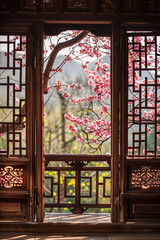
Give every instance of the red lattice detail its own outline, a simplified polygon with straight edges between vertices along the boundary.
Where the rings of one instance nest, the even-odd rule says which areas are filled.
[[[128,155],[134,157],[150,157],[155,158],[159,156],[160,152],[160,36],[152,33],[130,33],[128,37]]]
[[[0,170],[0,186],[6,188],[19,187],[23,187],[23,169],[21,168],[16,168],[9,166],[5,166],[7,167],[1,167]]]
[[[26,127],[25,129],[26,121],[26,100],[27,96],[26,75],[26,36],[17,35],[15,36],[8,35],[0,36],[0,91],[0,133],[1,137],[0,146],[0,155],[7,156],[17,156],[21,157],[26,155]]]

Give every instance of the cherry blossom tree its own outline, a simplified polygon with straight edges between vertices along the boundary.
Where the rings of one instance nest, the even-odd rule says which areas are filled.
[[[50,49],[46,48],[44,52],[46,61],[48,60],[46,67],[47,70],[48,63],[53,68],[50,72],[50,77],[46,78],[46,82],[56,74],[63,71],[63,66],[70,63],[74,60],[79,61],[81,64],[82,71],[84,71],[86,78],[86,85],[75,82],[66,83],[62,80],[58,80],[50,85],[49,87],[45,87],[46,92],[56,90],[59,95],[69,102],[73,111],[66,111],[65,118],[70,124],[68,127],[70,131],[76,138],[78,142],[82,144],[81,149],[87,145],[90,153],[98,152],[102,153],[102,147],[105,142],[110,139],[111,135],[110,98],[111,94],[110,81],[110,65],[102,61],[102,57],[107,54],[110,56],[110,37],[97,37],[88,32],[84,38],[80,41],[75,42],[70,47],[67,54],[61,64],[55,68],[53,67],[54,63],[50,64],[48,59],[59,44],[63,44],[65,42],[67,47],[70,41],[76,38],[85,31],[67,31],[60,34],[54,42],[51,36],[46,37],[46,41],[50,42]],[[90,61],[90,60],[95,59],[94,68],[91,70]],[[90,90],[84,94],[84,89],[92,89]],[[52,50],[52,53],[48,52]],[[45,72],[43,76],[46,76]],[[80,92],[83,92],[81,95]]]

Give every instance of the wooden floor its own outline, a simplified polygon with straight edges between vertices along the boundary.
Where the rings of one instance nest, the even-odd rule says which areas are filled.
[[[160,234],[146,234],[148,235],[140,234],[122,234],[117,235],[115,234],[110,234],[102,236],[82,235],[66,235],[44,234],[40,235],[34,234],[30,235],[25,233],[21,234],[11,233],[0,233],[0,240],[53,240],[51,239],[56,240],[160,240]]]
[[[76,214],[54,213],[46,213],[45,216],[45,222],[59,222],[76,223],[107,223],[111,222],[110,218],[110,214],[100,214],[96,213],[92,214]]]

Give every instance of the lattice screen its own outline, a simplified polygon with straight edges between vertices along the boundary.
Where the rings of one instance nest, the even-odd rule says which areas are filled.
[[[27,91],[26,82],[26,36],[18,35],[20,36],[3,35],[5,36],[0,36],[0,132],[1,136],[0,143],[0,155],[7,156],[17,156],[21,157],[26,155],[26,104]]]
[[[160,36],[152,33],[132,33],[128,38],[128,103],[128,156],[137,157],[150,157],[155,158],[160,156]]]

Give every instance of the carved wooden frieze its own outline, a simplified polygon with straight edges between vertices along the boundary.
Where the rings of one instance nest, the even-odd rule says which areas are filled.
[[[140,168],[136,169],[132,169],[131,171],[130,184],[132,189],[140,188],[141,189],[159,188],[160,188],[160,169],[149,167],[151,166],[141,166]]]
[[[1,167],[0,170],[0,186],[3,188],[8,188],[19,187],[23,187],[23,168],[8,166],[4,167]]]
[[[89,11],[89,0],[66,0],[68,1],[64,1],[65,6],[65,10],[67,11],[71,11],[76,12],[74,11],[78,12],[85,11]]]

